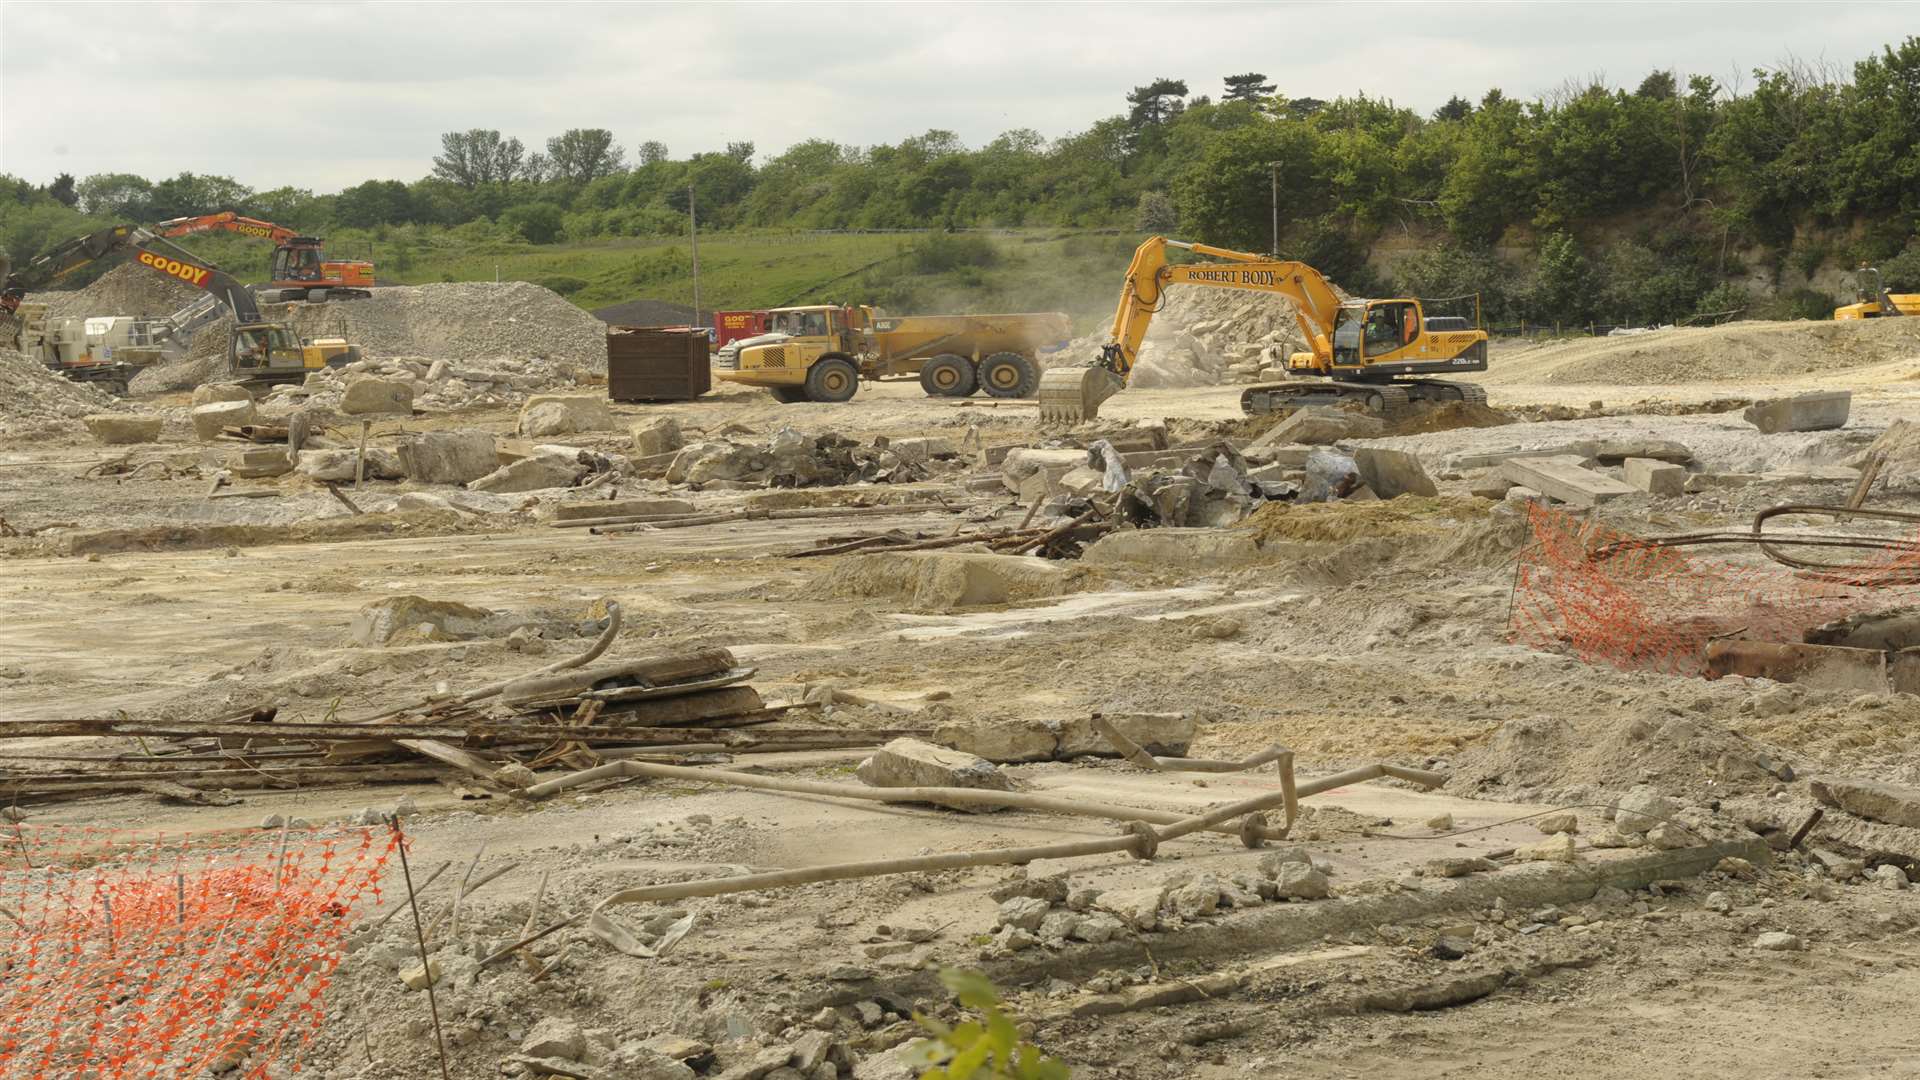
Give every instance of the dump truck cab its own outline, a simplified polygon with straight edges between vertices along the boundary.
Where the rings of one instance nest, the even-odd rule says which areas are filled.
[[[857,387],[863,357],[869,352],[868,334],[874,322],[873,308],[861,306],[810,305],[771,309],[764,314],[767,333],[737,342],[723,351],[719,367],[722,379],[766,387],[782,402],[809,400],[843,401],[852,397]]]

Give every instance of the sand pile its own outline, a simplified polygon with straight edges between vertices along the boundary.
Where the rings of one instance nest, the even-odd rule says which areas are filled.
[[[1454,757],[1448,790],[1466,795],[1481,791],[1564,793],[1577,789],[1615,794],[1639,783],[1649,783],[1666,792],[1757,793],[1767,791],[1780,781],[1766,766],[1780,762],[1778,754],[1704,716],[1682,716],[1649,709],[1636,715],[1588,716],[1575,719],[1543,716],[1512,720],[1500,726],[1485,740]]]
[[[63,422],[91,413],[110,411],[119,408],[118,399],[92,387],[66,379],[25,354],[0,348],[0,436],[28,436],[53,429],[71,427]]]
[[[1522,383],[1658,385],[1793,377],[1920,357],[1920,320],[1898,318],[1848,322],[1736,322],[1708,328],[1668,328],[1632,336],[1581,339],[1522,348],[1498,346],[1489,373],[1480,380],[1490,384]]]
[[[1237,528],[1254,531],[1261,543],[1276,541],[1341,544],[1363,539],[1453,535],[1465,524],[1483,522],[1487,516],[1484,502],[1474,498],[1405,496],[1396,499],[1370,502],[1264,503]]]
[[[36,293],[28,297],[29,302],[47,302],[50,315],[58,317],[84,317],[113,315],[143,317],[156,317],[170,314],[204,294],[190,285],[135,263],[128,262],[117,266],[94,282],[79,290]]]

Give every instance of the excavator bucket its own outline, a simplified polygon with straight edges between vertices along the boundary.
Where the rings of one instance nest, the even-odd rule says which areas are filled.
[[[1101,367],[1073,367],[1048,370],[1041,378],[1037,394],[1041,425],[1069,426],[1096,419],[1100,404],[1123,388],[1122,379]]]

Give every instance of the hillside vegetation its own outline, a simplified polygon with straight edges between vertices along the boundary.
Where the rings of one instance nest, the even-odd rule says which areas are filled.
[[[1651,322],[1734,308],[1777,316],[1820,316],[1837,297],[1806,288],[1821,270],[1878,262],[1895,288],[1920,289],[1920,38],[1910,37],[1842,70],[1791,62],[1759,71],[1743,87],[1659,70],[1628,87],[1576,81],[1531,101],[1477,88],[1425,116],[1382,99],[1293,97],[1255,72],[1227,77],[1219,101],[1175,77],[1157,78],[1127,95],[1124,112],[1055,139],[1021,128],[972,149],[944,130],[867,148],[808,138],[770,155],[745,142],[679,159],[655,141],[628,150],[606,129],[574,129],[547,139],[541,152],[489,128],[443,134],[429,174],[412,182],[374,178],[328,195],[290,187],[256,192],[237,179],[188,173],[160,181],[127,174],[0,181],[0,239],[19,261],[89,227],[232,208],[325,235],[338,254],[372,253],[386,279],[406,282],[515,276],[546,283],[587,306],[644,296],[690,302],[689,210],[702,222],[702,307],[862,294],[906,307],[963,300],[971,306],[1082,307],[1117,285],[1112,238],[1079,233],[1160,231],[1307,260],[1356,292],[1481,293],[1490,320]],[[252,278],[265,273],[266,245],[198,236],[189,245]],[[1000,231],[992,236],[812,235],[853,230]],[[1408,251],[1391,262],[1370,258],[1387,237]],[[1279,236],[1273,236],[1273,185],[1278,182]]]

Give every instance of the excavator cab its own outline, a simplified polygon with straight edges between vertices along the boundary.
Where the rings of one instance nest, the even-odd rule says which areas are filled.
[[[230,341],[230,370],[233,374],[251,378],[269,378],[294,374],[304,379],[306,369],[305,352],[298,338],[286,326],[270,323],[259,323],[236,327]]]
[[[318,240],[301,236],[277,248],[273,254],[271,269],[271,279],[276,282],[287,281],[298,282],[323,280],[322,255]]]

